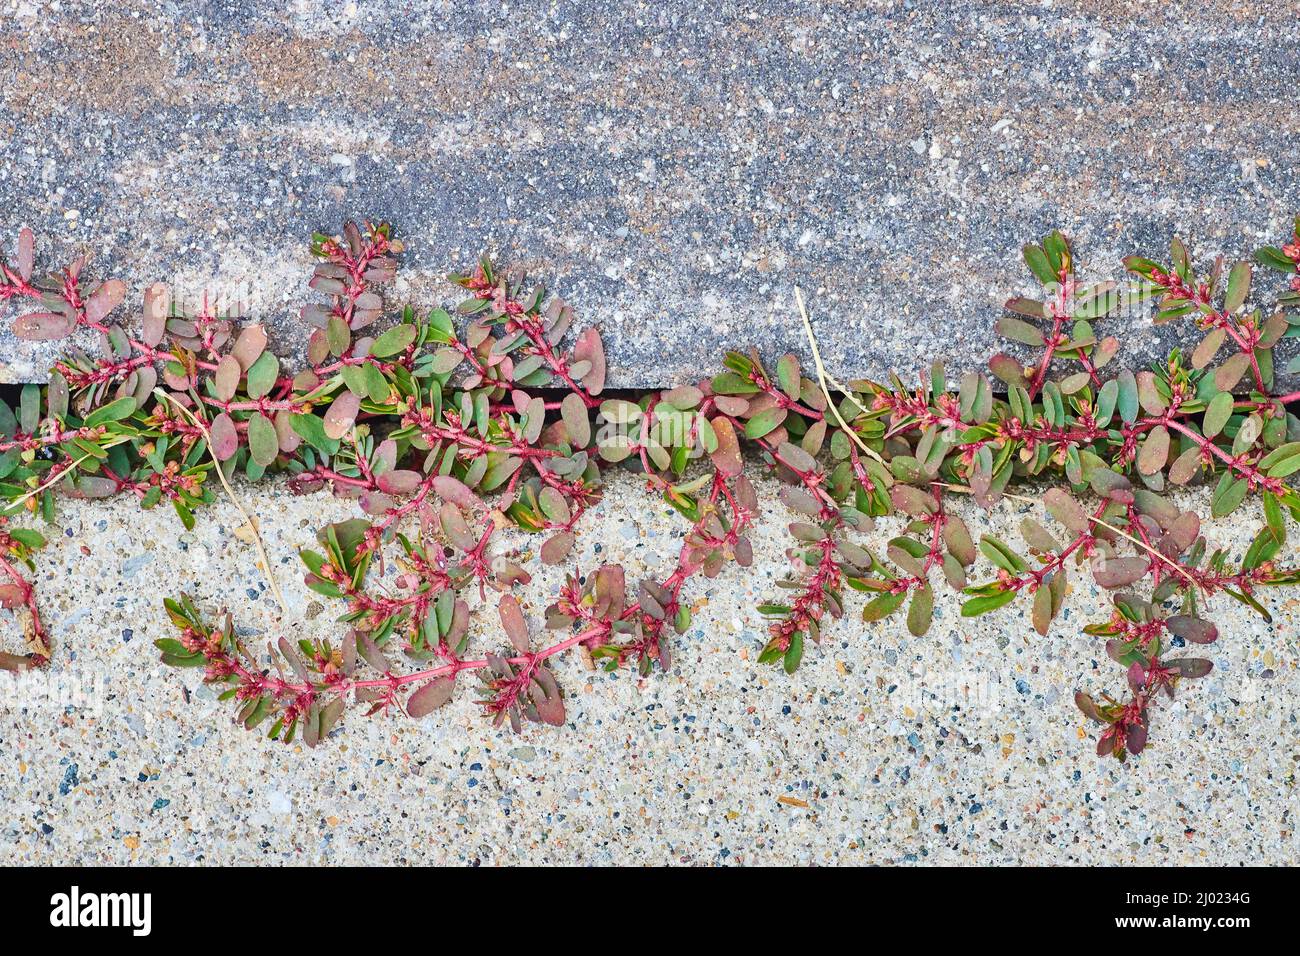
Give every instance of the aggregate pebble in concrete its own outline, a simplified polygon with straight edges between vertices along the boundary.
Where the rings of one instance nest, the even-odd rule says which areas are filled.
[[[105,863],[721,864],[1012,863],[1185,864],[1292,863],[1297,857],[1297,598],[1280,591],[1271,627],[1235,604],[1217,606],[1222,639],[1207,650],[1217,669],[1158,710],[1151,749],[1126,766],[1094,757],[1092,731],[1070,701],[1075,688],[1118,690],[1123,674],[1079,627],[1103,614],[1103,598],[1078,574],[1064,614],[1044,640],[1033,634],[1021,603],[974,621],[959,618],[957,598],[943,590],[930,634],[913,639],[898,620],[864,626],[858,599],[794,676],[754,664],[764,628],[755,607],[783,573],[786,513],[773,505],[756,536],[757,563],[692,587],[694,622],[674,648],[674,671],[645,679],[587,671],[571,656],[556,665],[567,696],[569,727],[513,734],[488,727],[466,690],[448,707],[421,721],[350,714],[319,750],[276,745],[238,729],[195,672],[159,666],[151,641],[171,631],[159,604],[163,593],[185,587],[208,609],[230,606],[247,640],[342,632],[330,608],[302,585],[295,550],[310,543],[318,523],[352,515],[349,503],[262,489],[250,495],[288,605],[283,617],[269,595],[252,547],[231,534],[242,520],[228,503],[214,506],[187,535],[163,509],[141,514],[131,502],[64,503],[48,549],[38,557],[40,598],[58,639],[54,669],[19,686],[0,675],[0,795],[9,811],[0,827],[0,864]],[[686,525],[624,476],[581,525],[576,564],[587,571],[607,559],[626,563],[630,579],[669,568]],[[1206,526],[1210,540],[1242,553],[1261,516],[1247,512]],[[534,623],[559,586],[562,569],[542,570],[521,595]],[[968,513],[971,524],[1016,541],[1019,512],[1005,504],[989,523]],[[472,634],[479,650],[503,638],[487,619]],[[759,496],[773,503],[775,487],[763,480]]]
[[[978,365],[997,343],[991,328],[1003,301],[1026,281],[1017,250],[1057,225],[1075,237],[1087,279],[1120,278],[1119,258],[1133,252],[1161,254],[1178,231],[1205,262],[1285,239],[1300,208],[1297,3],[1236,0],[1164,4],[1155,22],[1126,3],[1067,0],[1037,2],[639,2],[284,2],[59,4],[0,0],[0,206],[5,244],[24,223],[42,234],[42,256],[92,250],[99,269],[142,287],[161,278],[192,294],[209,283],[248,302],[253,316],[271,322],[280,352],[303,348],[297,324],[310,231],[336,229],[347,215],[389,219],[409,241],[408,280],[396,294],[426,308],[450,293],[438,276],[472,263],[482,250],[531,266],[606,334],[613,386],[673,385],[717,365],[724,350],[753,344],[773,354],[801,346],[791,304],[796,282],[812,295],[824,354],[843,377],[913,374],[940,356],[959,369]],[[0,331],[0,382],[42,378],[59,348],[26,349]],[[1188,333],[1124,322],[1127,363],[1140,368]]]

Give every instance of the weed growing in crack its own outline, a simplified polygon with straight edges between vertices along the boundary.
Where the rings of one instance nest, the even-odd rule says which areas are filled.
[[[1219,631],[1205,616],[1207,599],[1222,592],[1265,615],[1260,588],[1300,582],[1300,569],[1279,566],[1288,513],[1300,519],[1300,500],[1284,479],[1300,469],[1300,422],[1285,409],[1298,395],[1272,395],[1274,345],[1300,330],[1300,239],[1257,253],[1258,262],[1291,276],[1272,316],[1246,307],[1254,276],[1247,262],[1197,277],[1185,247],[1175,239],[1169,266],[1138,257],[1125,261],[1136,282],[1127,297],[1114,283],[1081,284],[1068,243],[1058,232],[1023,251],[1044,295],[1010,299],[998,330],[1036,353],[1027,361],[1001,352],[989,362],[1005,396],[983,374],[966,373],[951,391],[938,365],[916,387],[855,381],[831,394],[819,362],[816,382],[787,354],[770,371],[757,354],[728,353],[721,374],[631,400],[603,399],[606,357],[595,329],[575,330],[573,309],[515,271],[499,273],[488,260],[450,279],[469,295],[458,312],[402,310],[399,322],[374,335],[402,249],[386,225],[347,226],[340,237],[315,235],[313,288],[326,299],[301,311],[310,332],[307,367],[290,374],[268,348],[264,328],[207,310],[180,315],[161,286],[146,290],[138,335],[109,320],[127,294],[115,279],[87,286],[80,261],[47,280],[32,281],[35,239],[24,230],[12,265],[3,266],[0,299],[34,303],[13,325],[25,339],[60,339],[81,328],[101,334],[105,358],[72,352],[54,367],[47,388],[26,387],[17,412],[0,406],[0,489],[9,513],[53,514],[56,496],[135,495],[146,509],[168,501],[188,528],[214,494],[209,478],[285,474],[296,492],[330,491],[356,500],[363,516],[326,527],[303,556],[309,588],[340,603],[344,628],[336,637],[273,644],[265,658],[238,639],[229,613],[210,622],[185,595],[165,602],[180,636],[157,641],[166,664],[203,668],[249,728],[269,722],[271,737],[318,743],[351,705],[421,716],[449,702],[463,678],[476,677],[483,707],[495,722],[564,724],[564,700],[551,659],[580,647],[608,668],[669,666],[671,634],[690,625],[684,592],[693,578],[753,560],[747,534],[761,510],[745,471],[756,463],[785,482],[780,499],[802,518],[790,526],[795,573],[760,611],[771,620],[760,660],[794,670],[854,589],[868,594],[862,618],[875,623],[903,610],[913,635],[930,629],[936,582],[964,592],[963,616],[992,612],[1027,594],[1033,628],[1046,635],[1064,605],[1069,569],[1084,567],[1115,599],[1108,619],[1085,627],[1126,670],[1128,689],[1121,697],[1076,695],[1082,713],[1103,725],[1098,750],[1122,758],[1145,748],[1154,700],[1210,670],[1209,660],[1170,653],[1175,643],[1211,644]],[[497,540],[506,526],[541,534],[540,561],[566,562],[583,514],[599,498],[604,471],[629,467],[692,524],[671,574],[631,583],[615,564],[570,576],[536,638],[511,590],[530,574]],[[1206,334],[1189,357],[1178,350],[1153,369],[1102,377],[1120,343],[1093,330],[1118,307],[1157,297],[1157,322],[1189,318]],[[1227,516],[1250,494],[1260,496],[1267,521],[1240,562],[1207,547],[1198,517],[1164,496],[1171,486],[1211,480],[1213,516]],[[0,601],[28,610],[28,654],[0,657],[0,667],[39,667],[51,656],[31,585],[16,568],[44,541],[37,532],[5,526]],[[1059,531],[1026,517],[1020,547],[972,530],[948,506],[956,493],[992,508],[1002,497],[1042,504]],[[469,590],[495,596],[504,641],[471,653]],[[860,537],[896,514],[903,523],[878,546]],[[390,560],[400,569],[391,588],[374,582],[371,568]],[[1010,492],[1009,487],[1054,482],[1039,500]],[[993,574],[974,573],[982,555]]]

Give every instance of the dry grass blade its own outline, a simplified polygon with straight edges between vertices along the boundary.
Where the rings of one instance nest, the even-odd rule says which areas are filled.
[[[819,380],[819,385],[828,403],[828,407],[843,430],[870,456],[884,464],[882,457],[868,447],[850,426],[843,419],[827,386],[828,382],[864,412],[869,412],[849,390],[826,372],[807,312],[801,290],[796,286],[794,291],[806,335],[813,357]],[[1184,568],[1144,542],[1100,518],[1089,516],[1091,522],[1106,528],[1168,566],[1195,587],[1199,587],[1198,582]],[[1027,503],[1042,505],[1041,499],[1007,493],[1003,493],[1002,497]],[[935,482],[948,490],[969,494],[975,493],[969,487],[940,482]]]
[[[1195,587],[1201,587],[1196,579],[1179,564],[1146,543],[1098,517],[1089,515],[1089,521],[1105,528],[1128,541],[1144,552],[1152,556],[1168,566]],[[1001,497],[1026,503],[1042,505],[1042,499],[1003,492]],[[966,486],[940,482],[934,482],[948,490],[964,494],[974,494],[973,490]]]
[[[80,465],[91,458],[92,454],[87,454],[72,461],[69,467],[59,472],[51,478],[28,492],[12,500],[8,506],[12,510],[23,504],[28,500],[39,495],[48,488],[73,474]],[[122,443],[127,439],[124,438],[120,440],[105,443],[100,447],[109,448]]]
[[[865,413],[870,413],[851,392],[826,372],[807,312],[801,290],[796,286],[794,290],[805,332],[812,354],[819,381],[819,386],[828,404],[829,409],[841,427],[865,453],[884,465],[884,459],[864,442],[842,417],[827,385],[828,381],[854,404]]]
[[[234,491],[213,451],[210,433],[206,423],[162,389],[155,389],[154,394],[161,399],[171,403],[177,409],[196,427],[201,431],[206,441],[208,454],[212,460],[217,474],[228,496],[243,517],[247,526],[251,531],[253,542],[260,558],[268,583],[282,611],[288,608],[276,581],[269,558],[260,534],[258,524],[242,503]]]

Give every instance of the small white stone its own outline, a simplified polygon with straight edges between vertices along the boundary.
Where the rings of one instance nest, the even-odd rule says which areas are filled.
[[[288,796],[278,791],[271,791],[268,797],[268,805],[271,812],[277,814],[288,814],[292,812],[292,804]]]

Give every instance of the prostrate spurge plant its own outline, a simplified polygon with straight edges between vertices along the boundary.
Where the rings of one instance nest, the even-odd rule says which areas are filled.
[[[1256,257],[1292,277],[1275,316],[1245,309],[1252,269],[1244,262],[1197,280],[1185,249],[1175,240],[1170,267],[1130,258],[1138,297],[1159,296],[1159,321],[1188,317],[1207,333],[1189,360],[1177,351],[1152,371],[1101,376],[1119,343],[1092,330],[1122,302],[1116,284],[1079,285],[1067,241],[1056,232],[1024,254],[1045,295],[1010,300],[998,328],[1010,339],[1041,350],[1027,363],[1000,353],[989,364],[1007,390],[1000,400],[987,377],[968,373],[951,393],[937,366],[917,389],[855,381],[832,404],[789,354],[769,373],[756,355],[728,354],[722,375],[628,401],[602,398],[606,358],[594,328],[572,335],[573,310],[514,272],[499,275],[487,261],[454,281],[467,291],[463,329],[442,309],[421,317],[408,307],[397,325],[373,335],[401,249],[386,226],[348,227],[341,238],[315,236],[313,288],[327,299],[302,310],[310,331],[307,367],[288,375],[267,348],[263,328],[211,313],[175,314],[162,287],[148,289],[136,337],[108,320],[126,293],[113,279],[83,291],[81,262],[42,283],[32,282],[33,238],[24,230],[14,264],[4,268],[0,297],[39,303],[14,324],[24,338],[62,338],[81,326],[102,333],[106,358],[72,353],[54,368],[47,389],[26,388],[18,415],[0,407],[0,489],[10,508],[52,514],[55,495],[135,494],[145,508],[169,500],[186,526],[212,494],[212,469],[253,478],[285,472],[295,489],[354,497],[365,515],[321,529],[318,549],[302,551],[308,587],[343,604],[340,635],[267,647],[269,658],[243,645],[228,614],[213,626],[185,596],[165,602],[180,637],[157,641],[167,664],[202,667],[250,728],[269,720],[271,737],[317,743],[351,704],[423,715],[446,703],[468,671],[477,676],[483,707],[496,721],[564,723],[564,701],[550,659],[579,646],[609,667],[668,665],[670,632],[690,623],[682,592],[692,578],[753,557],[745,536],[759,509],[740,449],[751,444],[762,466],[786,481],[781,499],[806,519],[792,525],[792,559],[805,570],[786,583],[790,597],[761,606],[772,622],[761,660],[794,669],[829,617],[842,615],[845,587],[870,593],[863,618],[875,622],[906,607],[907,627],[918,636],[930,627],[935,573],[967,595],[962,614],[981,615],[1029,594],[1034,628],[1045,634],[1064,603],[1068,565],[1088,563],[1098,584],[1116,592],[1112,616],[1087,628],[1128,671],[1126,696],[1076,699],[1084,713],[1105,725],[1098,750],[1121,758],[1144,748],[1154,697],[1210,670],[1208,660],[1170,655],[1173,644],[1217,639],[1202,602],[1221,591],[1267,615],[1256,596],[1260,586],[1300,582],[1300,572],[1273,564],[1300,503],[1283,479],[1300,469],[1300,423],[1284,407],[1296,395],[1271,396],[1273,345],[1297,331],[1285,310],[1300,303],[1300,239]],[[541,561],[565,561],[581,514],[599,497],[602,470],[629,466],[692,523],[674,568],[664,579],[629,582],[614,564],[571,576],[545,617],[550,642],[535,639],[511,588],[529,575],[496,540],[507,525],[542,533]],[[1012,483],[1057,482],[1041,498],[1064,536],[1026,518],[1025,553],[987,534],[979,539],[946,507],[952,493],[970,493],[990,507]],[[1213,480],[1212,512],[1226,516],[1250,493],[1261,495],[1267,521],[1239,565],[1205,547],[1198,516],[1161,497],[1168,485]],[[50,656],[29,584],[6,557],[4,603],[30,608],[29,655],[0,659],[4,667],[40,665]],[[471,592],[497,592],[503,643],[472,656],[467,640]],[[896,511],[906,519],[881,556],[853,538]],[[39,534],[5,528],[0,543],[20,561],[42,543]],[[395,586],[383,589],[369,579],[375,559],[397,563]],[[993,579],[971,584],[980,554],[997,570]],[[1075,369],[1054,380],[1060,361]]]

